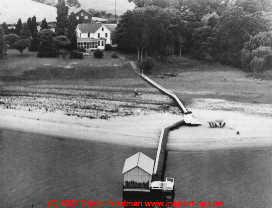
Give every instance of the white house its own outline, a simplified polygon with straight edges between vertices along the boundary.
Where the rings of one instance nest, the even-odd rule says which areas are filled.
[[[140,152],[126,159],[123,169],[122,173],[124,178],[123,185],[124,191],[128,191],[147,190],[148,192],[152,177],[154,164],[154,160],[150,158],[144,154]]]
[[[86,49],[88,51],[99,49],[104,50],[106,45],[112,45],[112,34],[116,27],[116,24],[112,24],[92,23],[83,23],[78,25],[76,30],[77,32],[77,44],[78,48]]]

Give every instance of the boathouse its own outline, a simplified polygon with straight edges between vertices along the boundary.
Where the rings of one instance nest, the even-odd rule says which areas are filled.
[[[122,173],[124,178],[123,183],[123,190],[126,191],[149,191],[150,185],[152,178],[154,164],[154,160],[150,158],[144,154],[140,152],[126,159],[123,169]]]

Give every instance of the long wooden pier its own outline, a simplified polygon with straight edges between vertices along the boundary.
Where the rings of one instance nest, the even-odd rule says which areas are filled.
[[[176,129],[185,124],[184,120],[182,120],[172,125],[162,129],[161,132],[157,149],[156,157],[153,172],[153,180],[155,181],[159,180],[160,181],[164,181],[165,177],[165,172],[167,157],[167,145],[169,132]]]
[[[192,112],[187,109],[179,98],[171,91],[165,88],[154,81],[147,76],[142,73],[137,72],[137,67],[135,63],[134,62],[130,62],[131,65],[135,73],[141,78],[149,84],[158,90],[163,94],[167,96],[173,100],[177,105],[178,109],[179,108],[183,115],[183,119],[180,121],[162,129],[161,132],[158,145],[157,150],[154,167],[153,170],[152,181],[164,181],[165,179],[165,173],[167,157],[167,146],[168,138],[170,131],[174,130],[182,126],[197,126],[201,125],[197,120],[193,118],[192,113]]]

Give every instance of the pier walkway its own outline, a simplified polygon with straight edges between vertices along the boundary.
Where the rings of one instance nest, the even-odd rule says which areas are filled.
[[[152,180],[155,181],[164,181],[165,177],[165,172],[167,156],[167,145],[169,132],[174,130],[184,125],[189,126],[197,126],[201,125],[197,120],[193,118],[192,113],[192,112],[187,109],[179,98],[172,91],[165,88],[154,81],[147,76],[142,73],[137,72],[137,67],[135,63],[131,61],[130,63],[135,73],[146,82],[158,90],[163,94],[167,96],[173,100],[177,105],[178,109],[179,108],[183,115],[183,119],[180,121],[170,126],[163,128],[162,128],[159,140],[155,162],[153,171],[153,175]]]

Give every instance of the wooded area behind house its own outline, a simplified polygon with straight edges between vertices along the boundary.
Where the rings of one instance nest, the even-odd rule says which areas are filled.
[[[170,55],[188,55],[200,59],[241,67],[249,71],[259,72],[271,68],[272,53],[271,22],[269,16],[271,9],[271,2],[268,0],[239,0],[235,1],[227,0],[175,0],[171,1],[163,0],[133,0],[137,7],[132,11],[127,11],[121,18],[116,33],[116,41],[120,49],[129,52],[133,51],[137,52],[139,61],[148,56],[161,59],[165,59]]]

